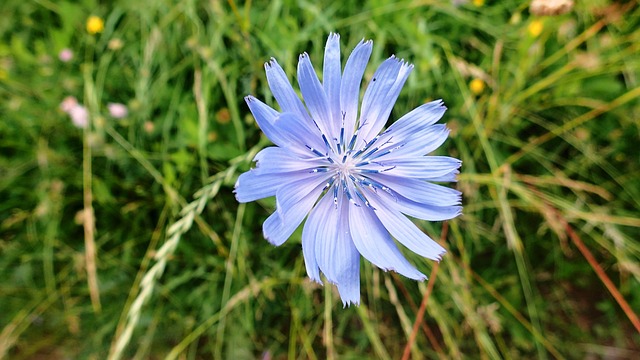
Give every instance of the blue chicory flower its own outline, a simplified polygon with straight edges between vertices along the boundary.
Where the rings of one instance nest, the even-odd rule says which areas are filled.
[[[440,221],[454,218],[461,213],[461,192],[431,182],[455,182],[461,160],[444,156],[425,156],[438,148],[448,137],[449,131],[443,124],[435,124],[443,115],[446,109],[441,100],[426,103],[413,110],[382,131],[394,104],[413,66],[392,56],[381,64],[368,85],[358,114],[360,84],[372,50],[372,41],[361,41],[350,55],[342,72],[338,34],[330,34],[325,49],[322,84],[318,78],[307,53],[300,54],[297,77],[306,108],[292,87],[283,70],[273,58],[265,66],[268,83],[281,109],[281,113],[250,95],[245,99],[260,128],[276,146],[265,148],[256,155],[257,167],[239,176],[235,190],[237,200],[244,203],[276,195],[276,210],[263,224],[263,237],[276,246],[283,244],[307,216],[302,233],[302,247],[307,272],[311,279],[321,283],[320,272],[337,287],[344,305],[360,303],[360,255],[382,269],[395,271],[411,279],[424,280],[425,276],[406,260],[397,247],[393,238],[412,251],[424,257],[439,261],[446,250],[425,234],[405,215],[429,221]]]

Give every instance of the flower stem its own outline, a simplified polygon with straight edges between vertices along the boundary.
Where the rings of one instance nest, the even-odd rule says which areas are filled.
[[[325,324],[324,329],[324,341],[326,349],[326,360],[335,360],[335,350],[333,341],[332,322],[332,286],[328,284],[324,286],[325,303],[324,312],[324,320]]]

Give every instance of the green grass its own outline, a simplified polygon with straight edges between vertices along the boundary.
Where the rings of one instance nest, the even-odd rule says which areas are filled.
[[[328,1],[146,1],[82,2],[5,0],[0,3],[0,214],[0,357],[17,358],[261,358],[265,353],[277,359],[401,358],[416,323],[418,331],[409,350],[412,358],[640,358],[640,334],[633,322],[640,305],[640,122],[640,8],[635,1],[614,8],[609,1],[580,2],[568,15],[540,18],[529,14],[527,4],[513,1],[455,7],[446,1],[370,2],[357,6]],[[240,206],[231,192],[237,175],[250,168],[253,154],[270,143],[259,132],[242,98],[250,93],[276,106],[265,79],[263,62],[275,56],[293,81],[298,54],[306,50],[319,70],[326,38],[332,30],[341,34],[343,57],[363,38],[374,39],[373,55],[365,76],[368,80],[379,63],[393,53],[416,65],[392,113],[393,120],[428,100],[442,98],[449,109],[444,118],[453,135],[440,152],[464,160],[457,188],[464,192],[464,215],[447,223],[416,222],[450,250],[439,266],[406,251],[408,258],[431,279],[420,284],[362,262],[362,306],[343,308],[335,287],[313,285],[306,276],[300,245],[300,229],[279,249],[262,239],[261,224],[274,209],[273,198]],[[91,111],[90,129],[76,129],[58,105],[68,94],[76,97]],[[130,113],[125,120],[112,120],[105,109],[108,102],[127,103]],[[90,14],[106,19],[103,33],[88,35],[84,23]],[[76,54],[70,63],[59,62],[56,54],[67,46]],[[476,77],[488,84],[481,94],[473,94],[468,85]],[[530,35],[528,26],[539,19],[544,27],[538,36]],[[424,317],[417,317],[429,286],[434,286],[427,299]]]

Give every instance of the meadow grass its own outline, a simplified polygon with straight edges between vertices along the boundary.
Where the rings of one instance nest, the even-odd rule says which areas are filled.
[[[128,358],[232,359],[467,358],[640,358],[640,230],[640,8],[636,2],[581,1],[567,14],[550,18],[531,15],[525,2],[406,1],[372,1],[362,4],[325,1],[117,1],[102,3],[93,1],[5,0],[0,3],[0,233],[0,358]],[[340,32],[344,57],[363,37],[374,41],[373,55],[364,77],[369,81],[376,66],[393,53],[416,65],[391,115],[393,120],[426,101],[442,98],[449,109],[443,120],[452,129],[451,138],[439,152],[464,160],[457,188],[464,193],[464,215],[446,223],[415,222],[450,251],[439,265],[406,251],[407,258],[431,278],[421,284],[381,270],[362,260],[362,305],[344,308],[333,285],[318,286],[307,278],[300,247],[300,229],[279,249],[263,240],[261,226],[276,204],[273,199],[238,205],[231,191],[238,175],[252,166],[253,155],[270,143],[258,129],[242,98],[249,93],[277,107],[266,82],[263,63],[274,56],[294,82],[298,55],[306,50],[319,70],[328,33]],[[58,106],[66,96],[75,96],[89,111],[90,126],[78,129]],[[108,102],[126,103],[130,115],[113,120],[107,110]],[[104,19],[103,31],[88,35],[85,22],[91,14]],[[68,63],[58,59],[58,53],[68,47],[75,55]]]

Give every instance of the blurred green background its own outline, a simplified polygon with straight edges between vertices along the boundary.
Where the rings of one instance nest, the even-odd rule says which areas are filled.
[[[245,359],[401,358],[405,350],[411,358],[640,359],[640,263],[640,84],[640,9],[638,1],[582,1],[558,16],[534,15],[525,1],[370,1],[365,3],[322,1],[104,1],[2,0],[0,8],[0,357],[16,359],[120,358]],[[393,53],[416,65],[391,115],[392,121],[428,100],[442,98],[449,108],[443,120],[452,129],[451,138],[439,152],[464,160],[457,188],[464,192],[464,215],[447,223],[416,223],[450,250],[439,266],[406,251],[407,257],[431,279],[420,284],[362,262],[362,306],[344,308],[334,287],[312,284],[305,275],[299,232],[277,249],[262,239],[261,224],[274,208],[273,198],[240,206],[231,194],[236,177],[251,167],[252,156],[267,144],[242,99],[250,93],[276,107],[264,75],[263,62],[274,56],[294,82],[298,54],[306,50],[319,71],[328,33],[340,32],[344,59],[363,37],[374,41],[373,56],[364,78],[370,79],[377,65]],[[89,127],[77,129],[59,104],[70,95],[89,110]],[[129,114],[120,120],[109,114],[107,103],[125,103]],[[64,48],[73,52],[71,60],[60,55]],[[424,317],[418,316],[425,299]]]

